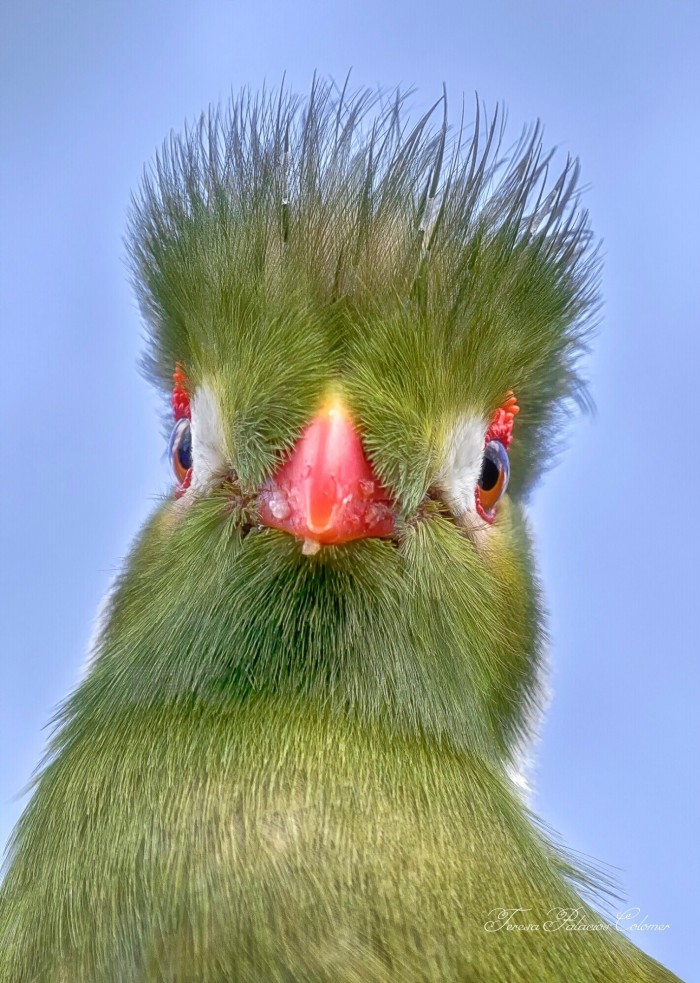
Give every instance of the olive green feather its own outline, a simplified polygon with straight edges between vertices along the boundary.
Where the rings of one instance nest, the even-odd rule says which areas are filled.
[[[242,96],[166,144],[133,204],[129,244],[134,280],[151,335],[146,369],[169,399],[175,363],[184,365],[192,392],[209,387],[221,420],[226,469],[210,489],[162,501],[131,550],[115,588],[91,669],[60,710],[47,757],[10,847],[0,899],[0,980],[4,983],[326,983],[457,983],[636,983],[676,979],[606,923],[599,912],[605,879],[572,861],[524,805],[508,775],[541,710],[543,619],[522,500],[550,460],[567,407],[584,396],[576,368],[596,310],[596,253],[576,189],[577,165],[552,178],[537,126],[510,147],[499,119],[453,132],[443,109],[413,117],[406,97],[347,91],[318,81],[305,101],[285,93]],[[377,473],[394,496],[399,517],[394,539],[368,539],[306,555],[292,535],[257,526],[254,495],[331,390],[343,393]],[[448,436],[466,414],[486,421],[512,389],[520,404],[511,451],[512,481],[494,524],[477,535],[456,518],[438,494]],[[517,908],[525,920],[553,926],[565,909],[596,928],[586,931],[497,931],[504,910]]]

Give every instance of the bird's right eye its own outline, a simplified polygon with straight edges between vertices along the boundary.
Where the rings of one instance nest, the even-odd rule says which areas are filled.
[[[189,419],[184,418],[177,421],[171,435],[169,443],[168,454],[174,476],[180,487],[185,486],[192,467],[192,456],[191,425]]]
[[[482,518],[490,524],[495,520],[495,506],[505,493],[508,485],[510,469],[508,453],[500,441],[493,439],[488,442],[485,448],[481,471],[476,490],[476,507]]]

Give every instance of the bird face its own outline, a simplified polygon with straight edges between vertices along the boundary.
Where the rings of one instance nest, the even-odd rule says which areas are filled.
[[[316,553],[322,545],[339,544],[367,537],[396,538],[402,513],[390,490],[382,484],[365,451],[362,440],[340,394],[329,396],[268,480],[249,501],[262,525],[286,531],[302,540],[305,554]],[[442,469],[436,476],[422,503],[442,500],[455,519],[479,541],[480,522],[493,524],[497,505],[507,489],[509,474],[508,452],[514,416],[519,410],[512,395],[504,408],[498,409],[488,429],[480,418],[466,416],[451,435]],[[201,389],[192,409],[181,368],[175,374],[174,400],[176,420],[168,447],[179,498],[190,490],[190,498],[227,479],[237,482],[235,468],[226,456],[226,444],[214,394],[206,386]],[[408,521],[419,517],[416,509]]]
[[[509,760],[538,710],[541,618],[521,500],[547,464],[562,404],[578,390],[575,363],[592,297],[586,219],[576,210],[572,164],[549,191],[537,129],[516,150],[508,167],[498,155],[495,125],[446,151],[446,125],[435,135],[424,118],[411,130],[399,104],[381,107],[370,131],[361,122],[372,105],[364,96],[353,103],[321,86],[304,108],[292,100],[254,104],[225,122],[215,115],[165,150],[133,208],[130,246],[135,282],[152,335],[147,369],[166,397],[175,487],[148,524],[127,563],[85,692],[109,692],[115,705],[135,698],[231,701],[266,692],[474,750],[491,759]]]
[[[527,726],[536,701],[537,608],[520,508],[503,495],[514,400],[500,400],[508,408],[470,409],[467,393],[459,407],[446,406],[445,391],[406,374],[394,377],[397,386],[416,400],[412,407],[391,399],[386,390],[370,387],[366,355],[343,362],[328,349],[322,372],[319,350],[308,368],[280,357],[284,345],[258,355],[257,381],[232,358],[216,366],[191,360],[177,365],[172,402],[175,417],[170,446],[174,487],[145,532],[118,589],[93,676],[119,671],[121,681],[136,680],[141,694],[194,693],[203,700],[228,699],[252,690],[280,692],[393,724],[397,730],[430,733],[505,759]],[[497,435],[505,462],[492,457]],[[481,492],[492,497],[480,508]]]

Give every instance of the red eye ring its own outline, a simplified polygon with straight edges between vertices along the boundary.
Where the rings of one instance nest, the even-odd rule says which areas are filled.
[[[192,474],[192,455],[190,417],[191,418],[189,389],[185,372],[181,362],[177,362],[173,378],[173,388],[172,403],[173,411],[176,422],[170,438],[168,454],[173,472],[177,482],[176,497],[180,497],[190,485]]]
[[[481,473],[475,491],[475,504],[477,512],[485,522],[492,524],[495,518],[495,506],[505,493],[508,485],[510,466],[508,452],[512,438],[514,418],[520,411],[515,395],[509,391],[504,402],[495,412],[486,433]]]

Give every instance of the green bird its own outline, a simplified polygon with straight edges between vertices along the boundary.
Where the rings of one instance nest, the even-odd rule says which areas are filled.
[[[571,160],[556,177],[537,125],[508,148],[501,117],[448,131],[444,99],[417,119],[405,98],[316,82],[305,100],[285,91],[241,96],[166,143],[133,202],[128,239],[131,268],[151,340],[145,368],[163,394],[174,485],[139,534],[111,594],[89,669],[61,708],[43,769],[10,844],[0,903],[0,979],[5,983],[418,983],[659,983],[677,978],[635,947],[598,912],[601,876],[574,863],[527,808],[519,769],[543,703],[543,617],[523,502],[556,451],[564,415],[587,397],[576,367],[596,314],[599,262]]]

